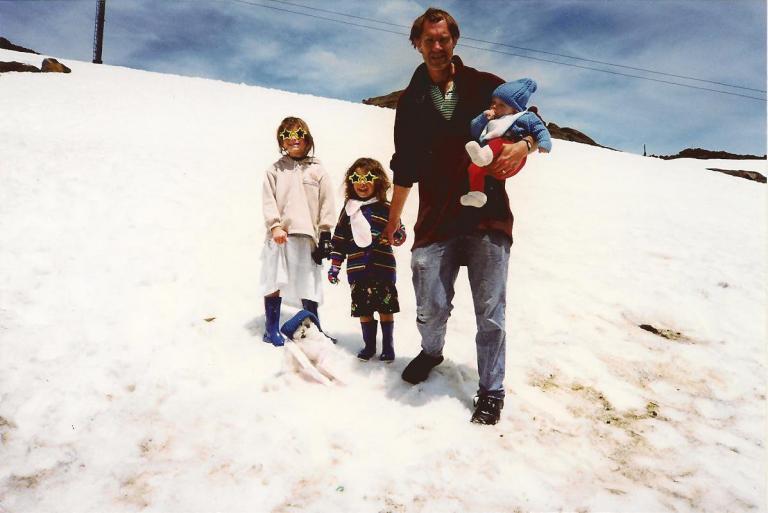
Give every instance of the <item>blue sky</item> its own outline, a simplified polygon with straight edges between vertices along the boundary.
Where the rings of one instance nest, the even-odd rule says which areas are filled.
[[[688,80],[482,43],[471,38],[708,80],[760,90],[766,90],[766,3],[762,0],[515,0],[448,0],[438,3],[409,0],[338,1],[294,0],[108,0],[103,59],[105,63],[155,71],[220,79],[354,101],[404,88],[420,59],[405,35],[415,18],[431,4],[452,12],[463,32],[456,51],[468,65],[489,71],[509,80],[529,75],[540,84],[530,103],[539,105],[545,120],[579,129],[603,145],[641,154],[645,143],[649,154],[671,154],[689,146],[763,155],[766,151],[766,93]],[[96,0],[0,0],[0,34],[17,44],[66,59],[91,60]],[[472,48],[484,48],[753,96],[758,100],[588,70]],[[386,24],[332,14],[328,10],[381,21]],[[320,18],[348,21],[341,24]],[[357,24],[386,30],[380,32]]]

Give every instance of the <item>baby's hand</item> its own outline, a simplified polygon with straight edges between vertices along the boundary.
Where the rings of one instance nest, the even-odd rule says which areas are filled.
[[[539,147],[538,150],[539,153],[549,153],[549,151],[543,148]]]
[[[286,242],[288,233],[280,227],[276,225],[271,231],[273,241],[278,244],[282,244]]]
[[[490,120],[494,118],[495,116],[495,111],[492,109],[487,109],[489,110],[485,110],[483,113],[488,120]]]

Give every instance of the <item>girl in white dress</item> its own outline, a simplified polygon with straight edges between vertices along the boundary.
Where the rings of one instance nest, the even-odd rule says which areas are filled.
[[[265,299],[265,329],[263,340],[281,347],[285,341],[279,330],[281,299],[297,304],[316,315],[318,304],[322,302],[321,262],[323,258],[330,258],[331,246],[331,229],[336,219],[332,185],[326,172],[314,154],[314,142],[306,122],[297,117],[287,117],[280,124],[277,131],[277,141],[282,157],[266,170],[263,183],[262,200],[264,218],[267,234],[261,258],[260,288]]]

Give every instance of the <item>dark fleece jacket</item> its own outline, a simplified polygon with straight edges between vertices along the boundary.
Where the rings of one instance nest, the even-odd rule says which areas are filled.
[[[464,147],[471,138],[470,123],[477,114],[489,107],[492,90],[504,82],[500,77],[465,66],[458,56],[453,56],[455,68],[454,85],[458,95],[458,101],[451,120],[445,120],[433,105],[428,92],[430,81],[425,65],[421,64],[416,70],[409,84],[398,101],[394,132],[395,152],[389,165],[394,174],[394,184],[407,187],[419,182],[419,211],[415,228],[414,249],[461,235],[481,231],[499,231],[512,238],[513,217],[509,205],[509,200],[503,182],[487,177],[484,189],[489,199],[483,208],[463,207],[458,198],[469,190],[467,168],[470,162]]]

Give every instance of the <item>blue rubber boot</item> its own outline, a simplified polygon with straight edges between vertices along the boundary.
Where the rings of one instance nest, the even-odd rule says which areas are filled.
[[[281,297],[264,297],[265,309],[265,330],[262,341],[267,342],[279,347],[284,345],[284,338],[279,331],[280,312],[281,304]]]
[[[367,322],[361,322],[361,328],[363,336],[363,339],[365,346],[357,355],[360,360],[367,361],[375,354],[377,345],[377,330],[378,322],[375,320]]]
[[[395,359],[395,354],[393,344],[393,337],[394,321],[386,322],[381,321],[382,341],[382,351],[378,360],[390,363]]]

